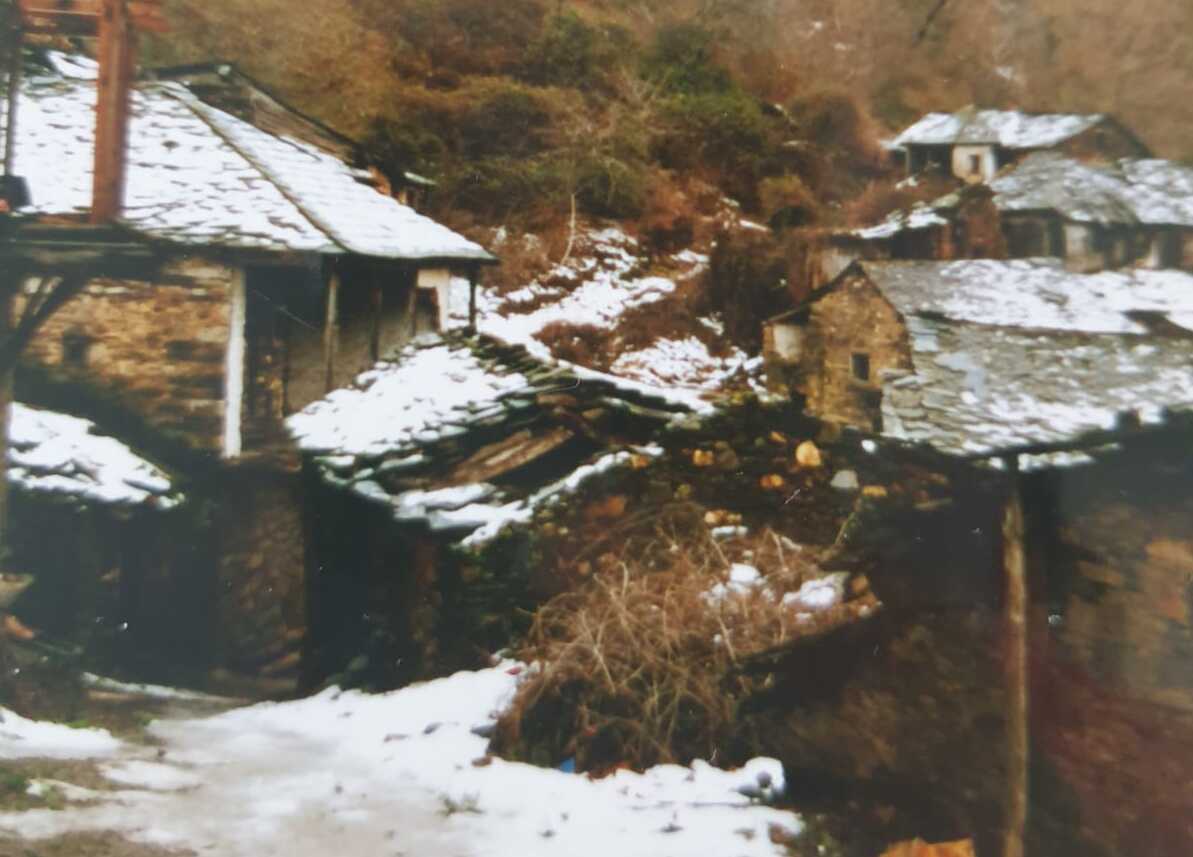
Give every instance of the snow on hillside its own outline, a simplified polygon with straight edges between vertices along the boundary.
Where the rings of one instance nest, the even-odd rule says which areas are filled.
[[[741,372],[751,373],[759,366],[738,348],[729,345],[724,356],[715,356],[701,339],[677,329],[673,336],[661,336],[644,348],[618,350],[618,326],[629,311],[658,304],[675,295],[682,285],[695,279],[707,269],[708,256],[691,248],[660,259],[651,259],[638,240],[616,227],[580,229],[569,257],[520,289],[502,294],[484,289],[478,298],[479,329],[504,340],[524,344],[540,355],[550,351],[542,342],[542,333],[552,325],[591,326],[608,332],[608,342],[619,352],[606,369],[614,374],[649,385],[711,392],[721,389],[728,378]],[[497,250],[512,239],[500,234],[494,244]],[[716,330],[719,323],[705,319],[704,326]]]

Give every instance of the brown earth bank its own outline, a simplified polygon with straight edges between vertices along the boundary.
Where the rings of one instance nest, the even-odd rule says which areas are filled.
[[[195,852],[188,850],[184,851],[170,850],[134,843],[117,834],[101,832],[73,834],[34,842],[0,836],[0,857],[99,857],[193,857]]]

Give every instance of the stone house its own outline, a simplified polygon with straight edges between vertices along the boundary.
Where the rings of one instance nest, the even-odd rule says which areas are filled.
[[[865,482],[890,486],[878,499],[858,503],[865,520],[845,537],[877,551],[873,583],[888,620],[854,632],[871,672],[857,681],[879,687],[893,672],[888,660],[869,657],[919,621],[946,640],[950,632],[995,654],[973,694],[1001,687],[996,720],[970,733],[971,745],[949,739],[935,747],[964,772],[983,756],[954,756],[998,741],[999,778],[984,783],[1009,781],[1003,798],[993,801],[1002,830],[1034,826],[1031,836],[1041,836],[1061,819],[1110,853],[1184,854],[1193,839],[1187,820],[1193,789],[1167,789],[1193,737],[1193,619],[1193,456],[1193,276],[1181,271],[1136,269],[1081,275],[1054,260],[858,261],[796,311],[772,320],[767,329],[768,371],[814,415],[841,429],[841,443],[858,445],[871,458],[856,465]],[[864,740],[842,767],[850,777],[886,764],[900,774],[917,773],[917,759],[871,753]],[[903,707],[922,735],[923,697],[892,688],[886,709]],[[935,487],[930,495],[889,477],[899,466],[921,475]],[[827,710],[830,718],[844,722],[875,708],[871,697],[866,707]],[[1028,768],[1065,786],[1027,790]],[[793,742],[788,764],[809,762],[808,744]],[[793,652],[795,664],[834,655],[827,651]],[[1113,765],[1093,750],[1108,745],[1116,749]],[[900,732],[874,739],[900,745]],[[974,626],[990,630],[990,638],[975,637]],[[845,698],[856,703],[859,691],[855,683]]]
[[[376,190],[372,174],[343,161],[345,142],[323,148],[331,133],[296,115],[290,123],[297,134],[280,137],[207,103],[183,82],[146,80],[135,88],[128,146],[126,204],[118,225],[136,240],[170,248],[161,276],[151,281],[95,281],[51,319],[30,350],[30,360],[57,379],[100,387],[154,427],[192,448],[235,459],[280,437],[282,418],[353,378],[382,354],[418,333],[446,325],[454,298],[466,306],[468,298],[451,293],[454,274],[475,280],[479,268],[495,260],[482,248]],[[33,201],[16,213],[27,226],[82,217],[90,205],[94,80],[50,73],[27,80],[19,105],[14,170],[28,181]],[[282,126],[275,101],[268,125]]]
[[[1183,342],[1182,332],[1193,324],[1193,275],[1178,271],[1137,269],[1089,274],[1069,272],[1058,259],[1025,260],[899,261],[857,261],[798,308],[768,321],[764,331],[764,351],[771,388],[803,399],[809,414],[829,422],[877,432],[896,414],[889,411],[890,399],[914,381],[893,382],[901,372],[910,377],[953,357],[933,356],[939,338],[932,325],[941,323],[979,325],[997,331],[1056,331],[1061,334],[1166,334],[1156,339],[1156,349]],[[926,395],[933,400],[941,395],[926,386]],[[1133,388],[1122,378],[1124,394]],[[1046,341],[1053,333],[1037,333]]]
[[[1033,153],[982,185],[975,185],[904,212],[897,212],[879,225],[831,234],[821,263],[830,279],[851,258],[880,259],[1022,258],[1061,257],[1071,270],[1087,272],[1131,266],[1193,270],[1193,168],[1167,160],[1126,158],[1097,165],[1050,152]]]
[[[1038,114],[1004,110],[979,110],[971,107],[954,113],[929,113],[899,134],[888,146],[902,154],[909,176],[931,169],[945,171],[968,183],[988,182],[1004,168],[1032,152],[1049,150],[1085,159],[1116,159],[1122,157],[1148,157],[1151,153],[1131,132],[1111,117],[1101,114]]]
[[[189,502],[207,509],[192,540],[210,545],[217,600],[213,625],[221,664],[243,672],[295,675],[306,626],[305,523],[297,457],[284,431],[284,418],[349,381],[385,353],[422,333],[469,321],[480,268],[496,261],[486,250],[385,194],[378,173],[355,165],[350,142],[289,109],[233,72],[178,71],[143,78],[134,84],[127,144],[124,204],[116,223],[98,228],[85,225],[92,198],[96,70],[88,61],[51,54],[50,68],[23,81],[17,113],[13,171],[26,181],[31,199],[7,219],[4,252],[26,264],[23,301],[38,300],[40,285],[57,277],[73,253],[104,256],[115,248],[142,261],[118,275],[90,279],[50,317],[27,348],[17,384],[21,399],[87,412],[172,467],[187,485]],[[40,268],[27,267],[48,246],[53,260]]]

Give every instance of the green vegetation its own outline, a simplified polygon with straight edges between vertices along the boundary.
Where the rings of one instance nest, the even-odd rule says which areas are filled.
[[[947,4],[929,21],[936,0],[555,0],[311,0],[297,16],[285,0],[169,0],[174,32],[147,45],[146,61],[167,64],[221,56],[233,61],[306,110],[364,142],[380,165],[432,174],[441,180],[434,213],[458,225],[519,221],[543,230],[569,216],[573,197],[581,213],[625,219],[650,218],[654,196],[674,205],[689,181],[696,178],[741,202],[747,213],[781,227],[845,222],[842,206],[881,177],[880,122],[889,131],[931,109],[952,109],[968,104],[1114,112],[1165,156],[1193,155],[1183,129],[1193,118],[1193,103],[1183,97],[1193,80],[1193,7],[1179,0],[1093,0],[1079,9],[1061,0],[1021,0],[1000,4]]]

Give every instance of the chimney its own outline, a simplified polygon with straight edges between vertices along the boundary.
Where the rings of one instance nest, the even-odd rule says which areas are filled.
[[[126,0],[102,0],[99,12],[97,57],[99,66],[91,223],[96,224],[110,223],[119,217],[123,204],[132,77],[134,72],[134,34],[131,27]]]

